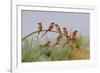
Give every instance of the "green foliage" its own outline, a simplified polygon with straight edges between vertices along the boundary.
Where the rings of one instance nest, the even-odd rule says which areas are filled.
[[[88,55],[86,55],[84,58],[80,57],[82,58],[78,57],[76,59],[76,54],[78,53],[77,50],[74,54],[73,51],[74,50],[75,52],[74,48],[75,49],[73,45],[69,44],[67,44],[65,48],[63,48],[63,44],[65,41],[64,37],[63,36],[62,42],[58,45],[54,47],[50,47],[46,48],[42,47],[39,47],[40,44],[36,41],[33,40],[33,38],[29,39],[31,38],[24,39],[22,42],[22,62],[29,62],[44,61],[57,61],[68,60],[83,59],[87,59],[88,58],[89,59],[89,43],[89,39],[80,35],[75,39],[74,38],[73,44],[78,44],[83,51],[85,51],[85,53],[83,54],[88,54]],[[38,44],[35,44],[36,43]]]

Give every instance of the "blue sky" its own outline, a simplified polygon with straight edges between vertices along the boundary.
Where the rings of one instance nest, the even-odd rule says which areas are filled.
[[[47,11],[37,11],[27,10],[23,10],[22,13],[22,32],[23,30],[22,35],[24,36],[32,32],[37,30],[37,26],[35,25],[39,22],[42,22],[44,26],[44,29],[47,29],[48,25],[52,22],[58,23],[59,24],[61,28],[66,27],[68,27],[66,28],[70,31],[78,30],[78,33],[81,33],[86,36],[89,36],[90,30],[90,14],[88,13],[71,12],[55,12],[51,11],[53,12]]]

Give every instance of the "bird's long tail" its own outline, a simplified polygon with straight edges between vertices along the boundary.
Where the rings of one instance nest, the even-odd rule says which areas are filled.
[[[38,42],[40,32],[38,32],[37,39]]]
[[[60,28],[59,33],[59,34],[62,39],[62,33]]]

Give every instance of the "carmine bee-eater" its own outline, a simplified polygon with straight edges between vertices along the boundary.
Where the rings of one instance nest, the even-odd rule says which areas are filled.
[[[67,36],[67,42],[65,42],[63,46],[64,48],[66,44],[69,44],[74,45],[73,42],[73,41],[77,36],[77,32],[79,31],[75,30],[72,34],[72,35]]]
[[[51,41],[47,41],[45,44],[38,46],[41,47],[47,48],[51,46],[50,45]]]
[[[72,34],[72,39],[75,39],[77,35],[78,31],[76,29]]]
[[[54,27],[53,25],[56,24],[52,22],[49,26],[47,30],[40,38],[42,38],[47,32],[52,30]]]
[[[53,46],[54,47],[60,43],[61,41],[61,36],[59,36],[61,35],[57,36],[56,41]]]
[[[72,43],[72,39],[73,40],[70,34],[67,38],[67,44]]]
[[[67,39],[68,35],[68,32],[65,26],[63,29],[63,34]]]
[[[37,40],[38,40],[40,32],[41,30],[42,32],[43,26],[41,22],[39,22],[38,24],[37,22],[38,28],[38,33]]]
[[[60,26],[57,24],[55,24],[56,31],[59,32],[61,37],[62,37],[61,34],[62,34],[61,31]]]
[[[67,35],[67,40],[66,41],[63,45],[63,48],[68,44],[72,43],[72,39],[70,34],[68,37]]]

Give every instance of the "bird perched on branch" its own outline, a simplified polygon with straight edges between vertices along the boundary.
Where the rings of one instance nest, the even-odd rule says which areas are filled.
[[[72,39],[75,39],[77,35],[78,31],[76,29],[72,34]]]
[[[67,35],[67,40],[66,41],[63,45],[63,49],[66,45],[67,44],[68,44],[72,43],[72,39],[70,34],[68,37]]]
[[[54,28],[53,25],[56,24],[52,22],[49,26],[47,30],[40,38],[42,38],[47,32],[52,30]]]
[[[76,38],[77,34],[78,31],[76,29],[73,33],[72,31],[72,35],[69,35],[67,38],[67,42],[68,44],[74,42],[72,41]]]
[[[57,36],[56,41],[53,46],[54,47],[60,43],[61,41],[61,36]]]
[[[41,47],[47,48],[51,46],[50,45],[51,41],[47,41],[45,44],[38,46]]]
[[[61,34],[62,35],[60,27],[58,24],[55,24],[56,31],[60,33],[61,38],[62,37]]]
[[[67,43],[69,43],[67,44],[72,43],[73,40],[70,34],[67,38]]]
[[[37,22],[38,28],[38,33],[37,40],[38,40],[40,32],[41,30],[42,32],[43,26],[41,22],[39,22],[38,24]]]
[[[67,39],[68,35],[68,32],[65,26],[63,29],[63,34]]]
[[[76,37],[77,37],[77,32],[79,31],[75,30],[76,31],[72,32],[72,35],[67,36],[67,42],[65,42],[63,46],[64,48],[66,44],[69,44],[74,45],[73,42]]]

